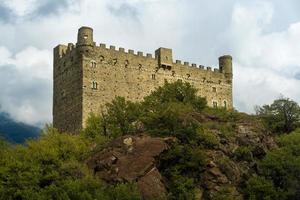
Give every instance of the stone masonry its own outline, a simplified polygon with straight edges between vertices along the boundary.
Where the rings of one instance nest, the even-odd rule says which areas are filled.
[[[214,69],[200,65],[191,64],[177,60],[174,62],[172,56],[172,50],[167,48],[160,48],[156,50],[154,58],[151,54],[144,55],[142,51],[136,53],[132,50],[127,51],[123,48],[116,49],[115,45],[107,48],[105,44],[96,45],[93,39],[93,29],[88,27],[81,27],[78,32],[78,36],[76,45],[70,43],[67,45],[59,45],[54,48],[54,70],[53,77],[54,81],[53,90],[53,126],[61,131],[66,131],[74,134],[84,127],[87,119],[91,113],[100,113],[106,103],[110,102],[117,96],[122,96],[131,101],[138,101],[142,99],[157,87],[163,85],[165,80],[170,82],[180,80],[188,82],[198,89],[198,94],[206,98],[209,106],[214,107],[225,107],[231,110],[233,106],[232,93],[232,57],[228,55],[223,56],[219,58],[219,69]]]

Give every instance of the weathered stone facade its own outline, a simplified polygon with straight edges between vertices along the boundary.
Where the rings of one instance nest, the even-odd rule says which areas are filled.
[[[96,45],[93,39],[93,30],[88,27],[81,27],[78,32],[78,37],[76,45],[69,43],[68,46],[64,45],[59,45],[54,48],[54,70],[53,121],[53,125],[61,131],[76,132],[83,127],[90,113],[99,113],[105,104],[117,96],[122,96],[129,100],[136,101],[141,100],[157,87],[163,84],[165,80],[172,82],[180,79],[188,82],[195,86],[198,90],[199,95],[206,97],[209,106],[225,107],[229,109],[233,108],[232,95],[232,57],[227,55],[219,58],[219,69],[204,68],[204,66],[191,65],[187,62],[182,63],[178,60],[173,62],[171,49],[161,48],[155,51],[155,58],[150,54],[144,55],[141,51],[135,54],[133,50],[126,51],[122,48],[116,49],[115,46],[106,47],[105,44]]]

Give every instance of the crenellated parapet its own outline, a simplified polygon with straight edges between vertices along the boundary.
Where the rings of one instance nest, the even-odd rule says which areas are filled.
[[[69,54],[75,49],[79,52],[83,53],[96,50],[96,49],[100,49],[110,51],[116,55],[124,56],[128,55],[132,55],[138,58],[151,59],[155,59],[157,62],[159,67],[166,69],[171,69],[174,64],[181,67],[194,68],[211,72],[216,73],[221,73],[225,74],[227,78],[232,78],[232,57],[228,55],[221,56],[219,59],[219,68],[213,68],[210,66],[204,67],[206,66],[196,64],[194,63],[190,64],[189,62],[185,61],[177,60],[173,61],[172,49],[164,48],[160,48],[155,51],[155,57],[150,53],[145,53],[141,51],[134,52],[134,50],[121,47],[116,48],[116,46],[112,45],[107,45],[101,42],[98,46],[93,40],[93,29],[88,27],[81,27],[78,31],[77,41],[76,45],[70,43],[66,46],[67,45],[58,45],[54,50],[54,57],[59,60]]]

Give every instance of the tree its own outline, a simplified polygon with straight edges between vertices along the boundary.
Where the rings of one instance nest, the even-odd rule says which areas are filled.
[[[105,130],[106,134],[110,136],[115,137],[122,135],[130,134],[134,134],[136,131],[137,122],[140,114],[140,107],[139,103],[134,103],[130,101],[126,101],[124,97],[116,97],[111,103],[107,103],[106,106],[107,112],[103,114],[102,115],[102,121],[104,122]]]
[[[256,110],[257,115],[263,120],[266,125],[272,132],[277,133],[288,133],[294,130],[298,127],[300,126],[300,108],[298,104],[294,101],[289,99],[290,98],[280,98],[276,100],[270,105],[264,105],[261,107],[257,107]]]
[[[276,138],[279,148],[272,151],[268,153],[264,159],[259,163],[259,169],[261,174],[271,179],[276,187],[281,189],[281,190],[285,191],[287,198],[285,199],[293,200],[300,199],[300,131],[299,129],[289,134],[282,135]]]
[[[265,200],[278,199],[278,195],[276,190],[271,180],[268,180],[263,177],[259,176],[254,176],[248,180],[246,190],[245,188],[245,193],[246,199],[253,200]]]
[[[182,82],[181,80],[177,80],[176,82],[170,83],[166,81],[165,81],[164,85],[159,87],[149,95],[150,96],[145,97],[143,104],[144,105],[149,109],[155,109],[163,106],[167,103],[174,102],[174,103],[179,102],[186,105],[190,105],[197,111],[201,111],[205,108],[207,104],[206,99],[201,97],[197,95],[197,89],[193,87],[190,83],[186,82]]]

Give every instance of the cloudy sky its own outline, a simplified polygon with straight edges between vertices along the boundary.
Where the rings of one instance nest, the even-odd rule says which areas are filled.
[[[58,44],[75,43],[78,28],[84,25],[94,27],[94,40],[98,43],[103,43],[153,53],[155,49],[161,46],[173,48],[174,58],[204,65],[218,67],[218,57],[224,54],[232,54],[234,61],[234,105],[239,111],[252,112],[254,105],[268,104],[281,95],[291,98],[300,103],[300,0],[150,0],[0,0],[0,110],[8,113],[14,118],[20,121],[32,124],[41,124],[52,121],[52,49]]]

